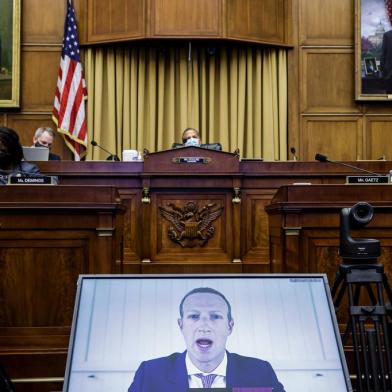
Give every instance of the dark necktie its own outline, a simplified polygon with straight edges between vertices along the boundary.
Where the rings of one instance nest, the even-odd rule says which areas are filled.
[[[215,379],[217,375],[216,374],[212,374],[204,375],[202,373],[196,374],[194,375],[202,380],[203,388],[211,388],[211,386]]]

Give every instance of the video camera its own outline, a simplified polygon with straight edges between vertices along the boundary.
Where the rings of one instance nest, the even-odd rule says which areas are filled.
[[[373,218],[373,208],[368,202],[360,202],[351,207],[343,208],[340,213],[340,242],[339,253],[343,260],[351,263],[355,262],[360,263],[364,263],[375,262],[380,255],[380,241],[376,239],[364,238],[352,238],[351,233],[351,229],[358,229],[367,225]]]

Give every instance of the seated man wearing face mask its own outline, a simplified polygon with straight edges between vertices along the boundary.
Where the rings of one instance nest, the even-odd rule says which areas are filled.
[[[175,144],[175,148],[182,147],[186,147],[191,146],[204,148],[221,151],[222,147],[220,143],[216,143],[202,144],[199,132],[196,129],[192,128],[186,128],[183,133],[182,135],[182,139],[183,145],[179,145]]]
[[[39,127],[35,132],[35,134],[33,138],[33,146],[36,147],[45,147],[50,149],[48,150],[51,150],[55,136],[55,134],[53,130],[49,127]],[[60,156],[49,152],[49,160],[61,160]]]
[[[201,141],[199,133],[196,129],[192,128],[186,128],[183,133],[182,136],[183,145],[186,146],[193,146],[200,147],[201,145]]]
[[[40,174],[39,169],[36,165],[23,161],[23,153],[18,134],[12,129],[5,127],[0,127],[0,183],[5,184],[7,181],[7,176],[14,174],[34,174],[32,175]]]

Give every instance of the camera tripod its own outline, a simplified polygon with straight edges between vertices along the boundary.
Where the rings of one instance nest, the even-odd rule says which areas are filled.
[[[343,338],[343,346],[347,343],[351,336],[352,340],[357,377],[357,390],[361,392],[392,392],[392,361],[390,327],[392,294],[383,266],[375,260],[361,260],[361,264],[354,264],[352,260],[343,260],[343,264],[341,264],[331,291],[336,312],[338,310],[346,291],[348,292],[349,316]],[[384,292],[386,295],[388,303],[384,302]]]
[[[8,376],[0,364],[0,391],[3,392],[15,392],[15,390]]]

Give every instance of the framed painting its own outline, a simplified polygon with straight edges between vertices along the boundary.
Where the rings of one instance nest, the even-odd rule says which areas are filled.
[[[0,0],[0,88],[0,107],[19,107],[20,65],[20,18],[21,10],[20,8],[21,0]]]
[[[392,100],[392,0],[356,0],[355,41],[355,72],[356,78],[355,83],[357,100]]]

